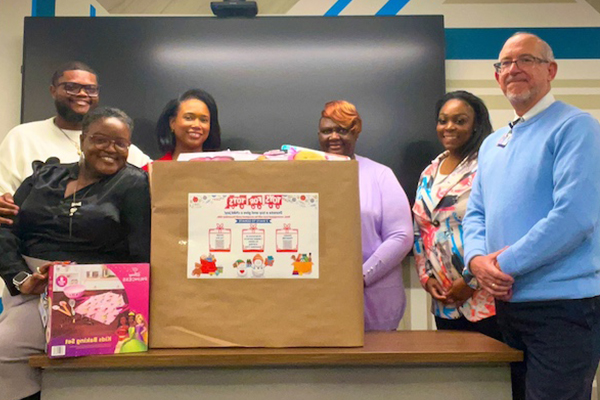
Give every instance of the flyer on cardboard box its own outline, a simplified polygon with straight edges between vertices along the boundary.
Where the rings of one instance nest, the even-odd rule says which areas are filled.
[[[188,197],[188,262],[187,275],[188,279],[231,279],[250,278],[273,279],[319,279],[319,197],[317,193],[190,193]]]

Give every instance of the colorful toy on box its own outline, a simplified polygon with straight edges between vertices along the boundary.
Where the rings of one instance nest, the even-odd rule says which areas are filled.
[[[150,268],[148,264],[68,264],[66,265],[55,265],[50,269],[48,291],[46,297],[45,311],[47,319],[46,333],[47,351],[49,357],[73,357],[89,355],[140,352],[148,350],[149,277]]]
[[[339,161],[347,161],[351,158],[346,156],[336,154],[328,153],[320,151],[293,145],[282,145],[281,150],[287,152],[288,160],[316,160]]]
[[[286,144],[279,149],[268,151],[262,154],[254,154],[248,150],[234,151],[227,150],[218,152],[196,153],[183,153],[178,157],[177,161],[252,161],[257,160],[280,161],[303,160],[347,161],[351,158],[341,155],[328,153],[308,148]]]

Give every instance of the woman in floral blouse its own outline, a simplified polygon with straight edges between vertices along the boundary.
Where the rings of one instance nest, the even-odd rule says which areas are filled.
[[[417,190],[415,204],[413,208],[415,237],[414,250],[417,269],[422,286],[433,297],[432,306],[437,328],[441,330],[459,330],[478,331],[501,341],[496,321],[494,299],[490,294],[477,288],[477,281],[466,282],[462,275],[464,264],[462,219],[465,215],[468,199],[477,168],[477,154],[482,142],[492,131],[488,110],[482,100],[467,91],[457,91],[446,94],[436,105],[437,125],[437,135],[445,150],[422,172]]]

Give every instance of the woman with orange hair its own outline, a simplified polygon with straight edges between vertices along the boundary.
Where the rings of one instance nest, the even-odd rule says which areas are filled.
[[[362,128],[362,121],[354,105],[346,101],[333,101],[327,103],[321,115],[318,135],[321,149],[326,152],[348,156],[358,161],[359,169],[359,187],[361,216],[365,317],[365,330],[396,330],[405,310],[405,295],[402,277],[401,262],[411,249],[413,238],[411,213],[408,201],[405,193],[391,169],[367,158],[355,155],[355,146]]]

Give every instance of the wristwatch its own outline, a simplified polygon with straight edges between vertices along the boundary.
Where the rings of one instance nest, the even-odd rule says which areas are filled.
[[[14,277],[12,281],[17,290],[21,291],[21,287],[23,283],[24,283],[33,275],[26,271],[21,271]]]

